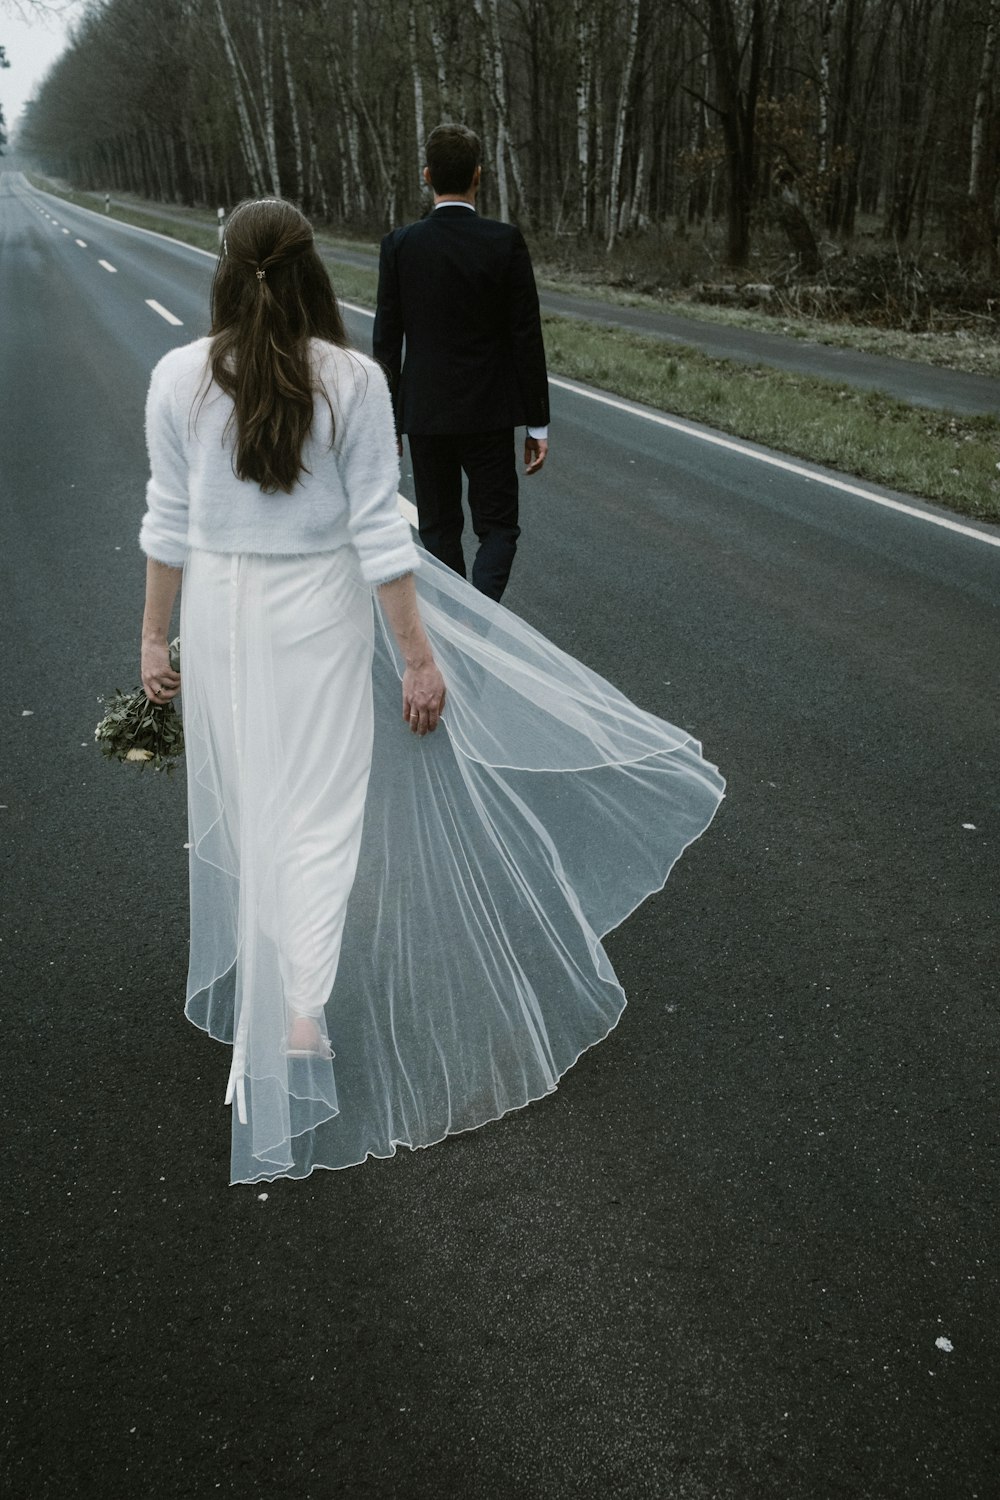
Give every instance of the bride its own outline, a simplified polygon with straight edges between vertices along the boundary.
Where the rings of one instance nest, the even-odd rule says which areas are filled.
[[[725,784],[690,735],[640,710],[604,681],[417,548],[397,509],[398,463],[389,395],[379,366],[352,350],[308,222],[290,203],[268,200],[244,203],[231,216],[213,284],[211,337],[170,351],[153,370],[145,417],[151,471],[140,543],[148,558],[140,670],[148,698],[164,704],[181,690],[166,644],[180,582],[189,825],[191,930],[186,1015],[231,1050],[232,1182],[248,1182],[347,1166],[477,1127],[552,1091],[563,1072],[616,1025],[626,1001],[600,939],[666,879],[675,860],[712,820]]]

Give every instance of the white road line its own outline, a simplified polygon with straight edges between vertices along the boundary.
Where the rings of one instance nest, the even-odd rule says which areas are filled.
[[[747,447],[743,443],[692,427],[677,420],[592,389],[551,376],[548,383],[571,393],[641,418],[682,434],[771,466],[812,482],[818,483],[993,546],[1000,547],[1000,535],[993,535],[881,495],[832,476],[810,470],[802,465]],[[341,299],[340,305],[348,310],[373,319],[375,312]]]
[[[585,398],[641,418],[679,433],[778,469],[806,480],[823,485],[990,545],[1000,547],[1000,535],[993,535],[879,494],[835,477],[809,469],[802,465],[746,446],[741,442],[692,427],[678,420],[588,388],[550,376],[550,384]]]
[[[69,235],[71,231],[67,228],[63,226],[62,231],[65,235]]]
[[[75,242],[79,247],[83,248],[87,248],[87,243],[81,239],[77,238]]]
[[[98,263],[108,272],[117,274],[116,268],[103,259],[100,259]]]
[[[209,251],[172,236],[121,221],[112,217],[111,221],[119,228],[123,228],[136,234],[145,235],[162,241],[174,247],[189,251],[216,261],[218,257],[217,252]],[[89,209],[79,204],[74,206],[79,213],[86,214],[97,219],[104,225],[108,225],[108,216],[102,212]],[[27,191],[35,193],[44,193],[45,190],[30,187]],[[45,195],[51,197],[55,195]]]
[[[399,511],[402,516],[414,529],[418,529],[418,514],[415,505],[400,493],[397,493],[397,504]]]
[[[154,299],[145,299],[147,305],[163,318],[166,322],[173,326],[183,326],[182,321],[173,314]]]
[[[690,427],[678,421],[593,390],[550,376],[550,383],[568,391],[674,430],[686,436],[701,440],[785,471],[812,482],[822,484],[878,505],[1000,548],[1000,538],[884,496],[768,454],[755,451],[738,442]],[[127,226],[133,230],[215,259],[215,254],[158,232]],[[374,311],[341,299],[341,307],[374,320]],[[78,206],[82,212],[104,219],[94,211]],[[109,270],[115,269],[100,261]]]
[[[397,493],[397,507],[401,515],[410,525],[414,529],[418,529],[418,513],[415,505],[401,493]],[[363,316],[374,318],[374,312],[368,309],[342,299],[338,299],[339,305],[343,308]]]

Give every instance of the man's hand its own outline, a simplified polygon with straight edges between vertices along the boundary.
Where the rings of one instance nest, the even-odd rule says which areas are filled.
[[[529,476],[540,471],[545,461],[548,450],[548,440],[528,436],[525,441],[524,455],[525,469],[525,474]]]

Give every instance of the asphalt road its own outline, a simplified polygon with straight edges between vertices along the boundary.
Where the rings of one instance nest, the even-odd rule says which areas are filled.
[[[550,465],[524,489],[524,537],[506,603],[648,707],[696,730],[729,778],[729,795],[710,831],[607,945],[631,1000],[622,1024],[543,1103],[432,1150],[265,1188],[228,1188],[227,1055],[182,1019],[186,927],[183,783],[103,763],[91,741],[100,692],[135,682],[143,567],[136,545],[145,476],[141,413],[149,368],[164,350],[205,330],[207,259],[31,193],[0,177],[0,446],[3,494],[2,907],[4,1373],[1,1486],[6,1497],[246,1495],[559,1500],[599,1494],[637,1500],[985,1500],[997,1494],[998,860],[997,714],[1000,548],[925,505],[899,511],[643,417],[557,387]]]
[[[617,307],[603,300],[545,290],[539,295],[543,311],[642,333],[675,345],[690,346],[711,356],[753,366],[768,366],[794,374],[813,376],[861,389],[880,390],[912,405],[951,410],[960,414],[1000,414],[1000,378],[975,374],[843,348],[765,331],[711,323],[706,320],[648,307]],[[378,267],[378,254],[361,246],[353,250],[341,247],[323,252],[332,268],[341,263],[375,271]],[[130,197],[121,201],[187,225],[191,216],[165,205]]]

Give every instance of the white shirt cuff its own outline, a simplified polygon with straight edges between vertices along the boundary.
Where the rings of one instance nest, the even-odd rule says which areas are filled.
[[[527,426],[527,437],[548,442],[548,425],[542,426]]]

